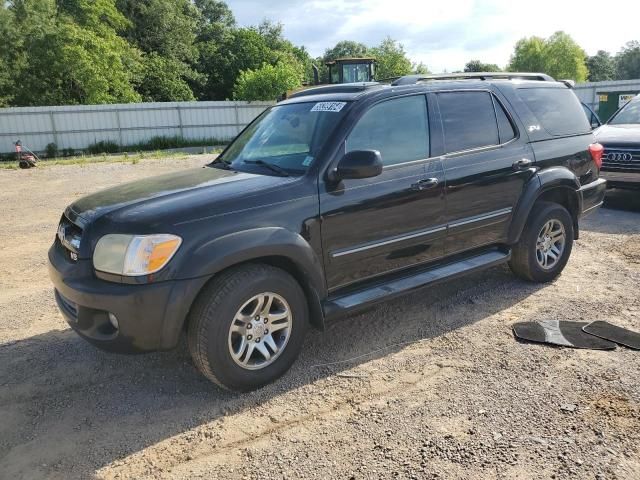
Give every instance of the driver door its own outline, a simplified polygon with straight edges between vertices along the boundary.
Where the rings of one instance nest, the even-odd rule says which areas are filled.
[[[386,100],[371,106],[358,120],[345,142],[345,151],[373,149],[380,151],[384,167],[380,175],[372,178],[343,180],[337,183],[321,182],[320,206],[325,272],[329,290],[333,290],[391,272],[440,258],[443,254],[446,231],[445,221],[444,174],[441,159],[429,159],[429,122],[426,95],[414,95]]]

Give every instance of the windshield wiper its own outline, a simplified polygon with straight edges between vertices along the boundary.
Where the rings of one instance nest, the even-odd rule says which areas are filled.
[[[245,160],[244,163],[251,164],[255,164],[263,166],[280,175],[286,177],[290,176],[288,172],[283,168],[260,159],[256,160]]]

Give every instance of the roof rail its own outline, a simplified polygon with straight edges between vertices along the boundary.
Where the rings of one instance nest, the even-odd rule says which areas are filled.
[[[451,73],[439,74],[417,75],[409,75],[401,77],[392,82],[391,85],[395,86],[404,85],[412,85],[423,81],[436,80],[461,80],[470,79],[481,80],[504,79],[519,79],[545,81],[555,81],[551,76],[541,73],[500,72],[466,72],[464,73]]]
[[[362,92],[381,85],[377,82],[361,82],[359,83],[350,83],[340,84],[326,85],[305,89],[294,93],[288,96],[288,98],[295,98],[299,97],[319,94],[338,93],[355,93]]]

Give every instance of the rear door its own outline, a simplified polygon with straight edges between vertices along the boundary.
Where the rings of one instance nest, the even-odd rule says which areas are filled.
[[[380,151],[384,166],[382,174],[374,178],[342,180],[339,184],[320,182],[320,202],[325,269],[328,288],[332,290],[441,257],[446,229],[445,225],[444,174],[440,158],[430,158],[429,118],[425,94],[419,94],[385,100],[370,107],[356,122],[345,142],[343,152],[354,150],[372,149]]]
[[[448,255],[483,246],[505,241],[512,212],[522,193],[525,182],[534,174],[533,166],[534,160],[533,154],[524,135],[520,135],[515,121],[503,104],[492,92],[483,90],[441,92],[432,95],[437,98],[445,147],[443,159],[446,179],[447,216],[448,232],[445,249]]]

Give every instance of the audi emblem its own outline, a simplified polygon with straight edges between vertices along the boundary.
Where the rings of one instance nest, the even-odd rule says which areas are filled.
[[[633,157],[631,153],[613,152],[612,153],[608,153],[606,157],[608,161],[631,161]]]

